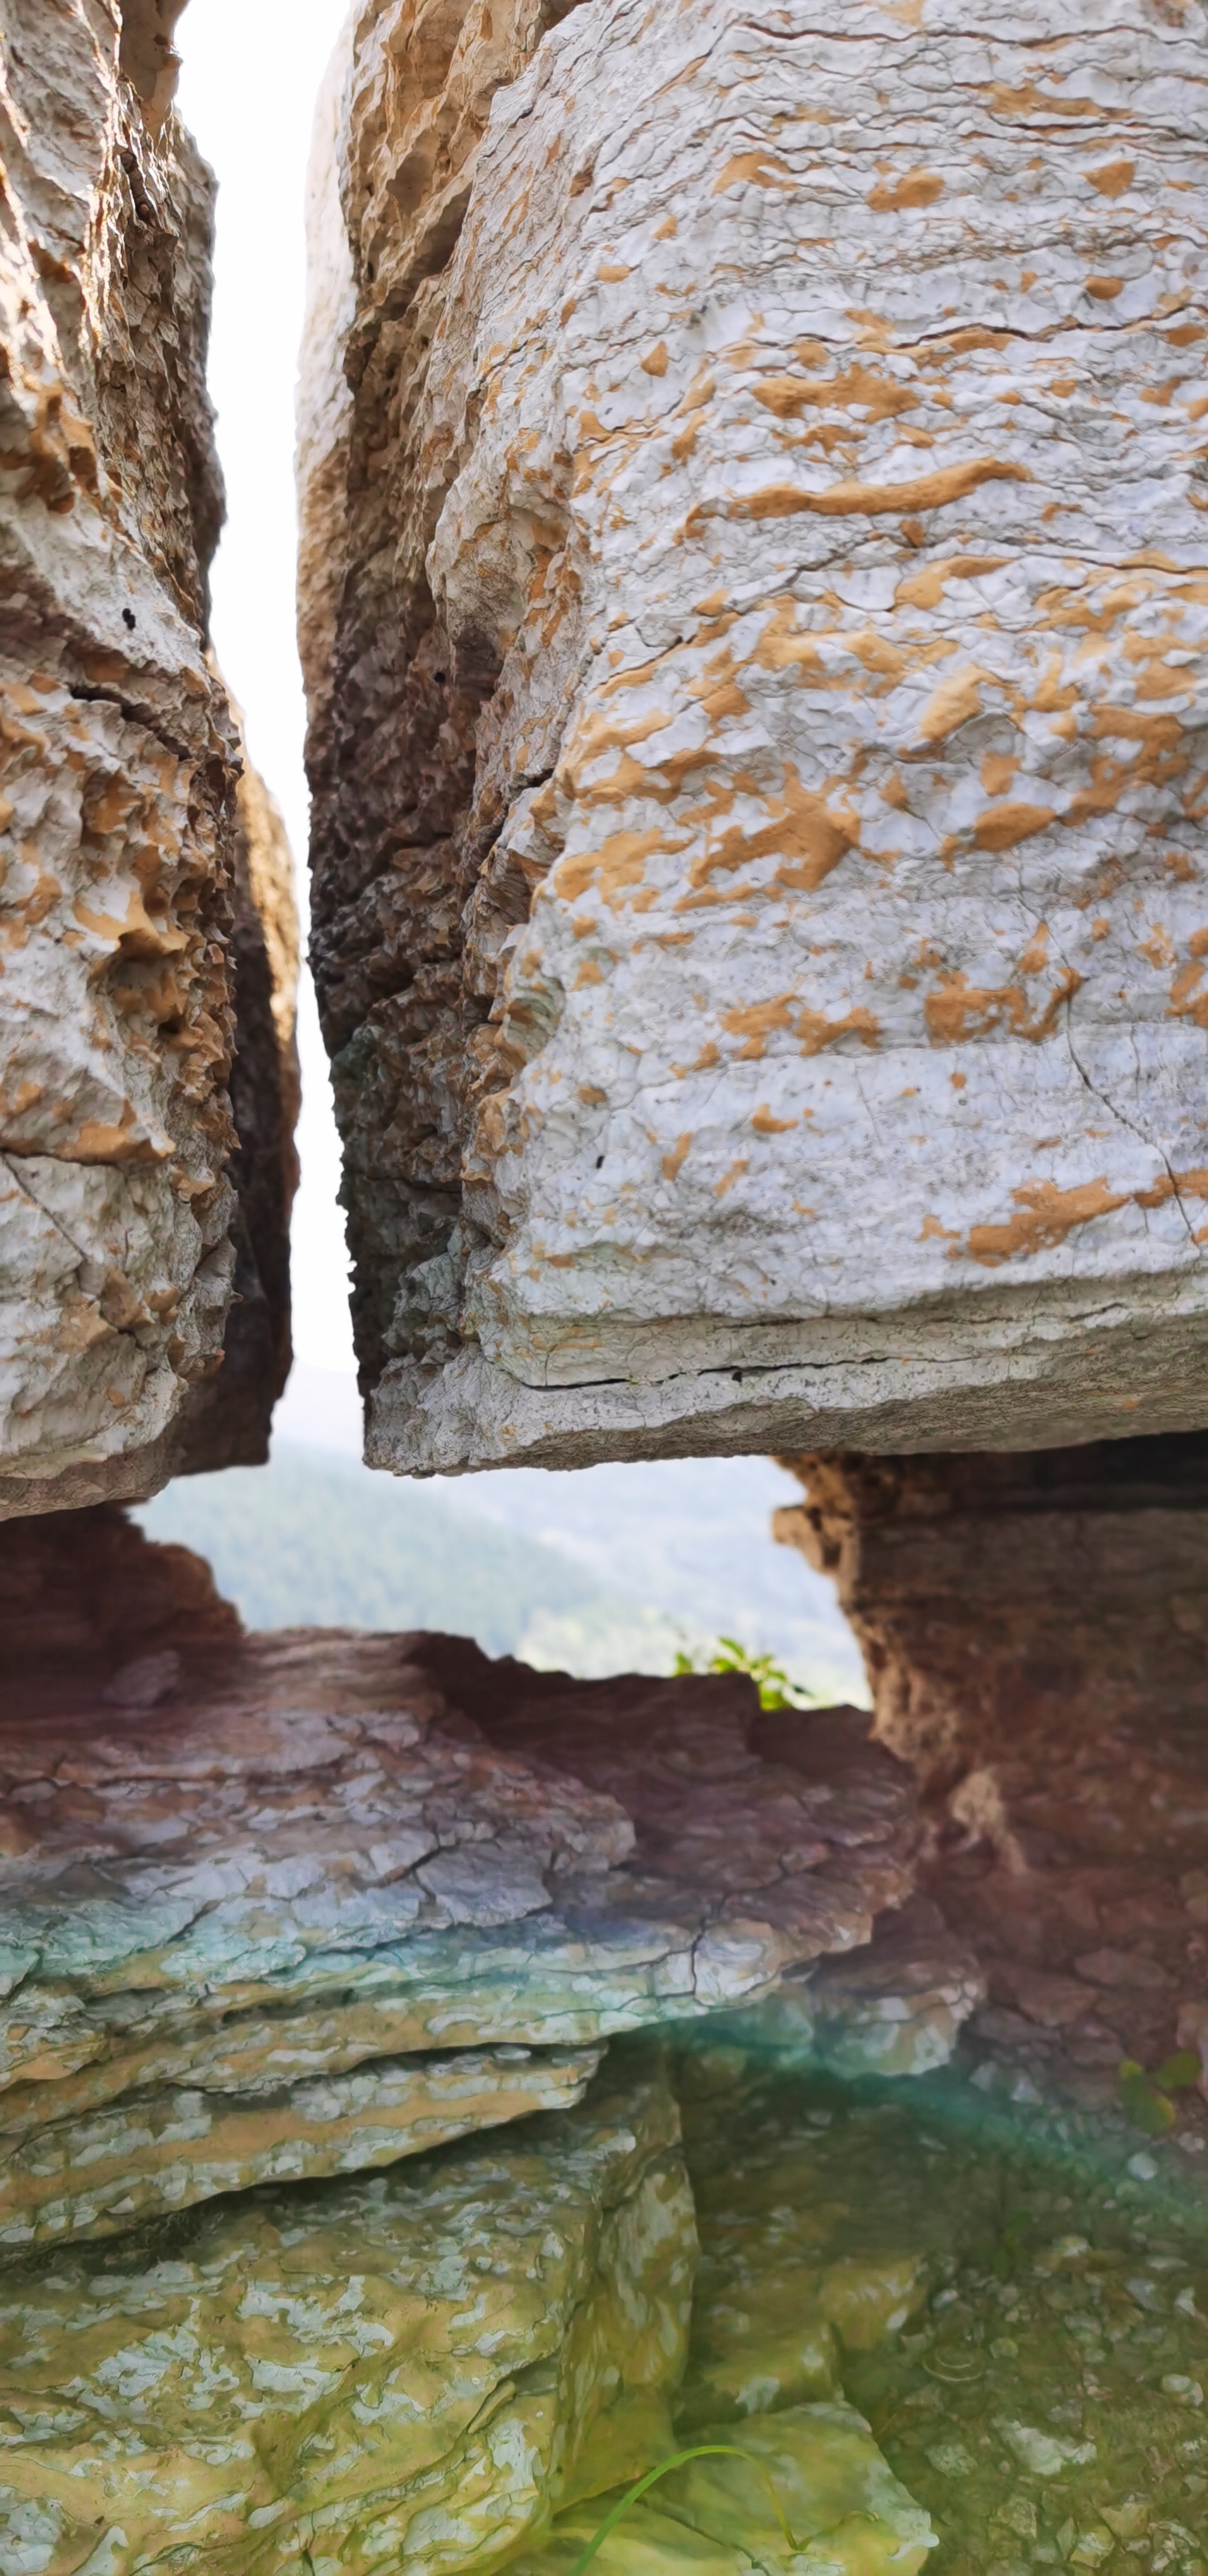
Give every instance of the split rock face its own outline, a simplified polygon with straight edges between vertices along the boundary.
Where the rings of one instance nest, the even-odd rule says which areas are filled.
[[[1203,328],[1206,26],[1199,0],[1146,1],[1124,27],[1104,0],[954,10],[948,2],[745,14],[718,0],[668,14],[635,0],[435,12],[416,0],[375,0],[357,10],[320,124],[313,321],[303,411],[303,634],[311,688],[317,972],[342,1121],[372,1459],[402,1469],[787,1446],[998,1448],[1126,1434],[1138,1394],[1151,1430],[1202,1417],[1206,1360],[1203,753],[1205,601],[1197,391]]]
[[[152,1491],[174,1470],[263,1456],[268,1415],[289,1358],[283,1235],[289,1195],[295,934],[281,821],[247,781],[237,809],[238,737],[227,698],[206,656],[207,570],[223,512],[204,377],[213,183],[171,108],[170,6],[5,0],[0,22],[4,64],[4,247],[0,259],[3,412],[0,571],[3,780],[0,790],[0,1308],[0,1516]],[[225,1335],[236,1285],[245,1305],[221,1397]],[[231,1118],[235,1050],[246,1096]]]

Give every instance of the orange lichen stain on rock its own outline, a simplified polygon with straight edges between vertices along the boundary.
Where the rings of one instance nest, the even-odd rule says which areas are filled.
[[[719,195],[738,183],[791,191],[800,184],[793,173],[764,147],[757,147],[731,155],[714,182],[712,195]]]
[[[714,1194],[720,1199],[724,1197],[736,1182],[748,1170],[748,1160],[740,1159],[734,1162],[722,1179],[716,1186]]]
[[[939,683],[925,708],[920,722],[918,738],[923,743],[942,742],[963,725],[981,713],[981,688],[991,682],[993,676],[974,665],[964,665]]]
[[[779,861],[772,882],[774,890],[814,892],[859,840],[859,817],[850,810],[828,804],[826,795],[803,787],[795,770],[786,763],[784,790],[780,796],[763,800],[768,819],[754,829],[733,823],[707,840],[706,850],[693,861],[688,875],[693,891],[679,898],[676,909],[694,909],[715,898],[707,882],[716,872],[733,872],[768,855]],[[707,831],[733,802],[733,791],[709,787],[710,806],[684,819],[705,821]]]
[[[984,94],[996,114],[1027,119],[1035,114],[1101,121],[1105,112],[1100,104],[1082,98],[1064,99],[1055,94],[1056,85],[1042,88],[1034,81],[1013,86],[1003,81],[992,81]]]
[[[1085,280],[1085,291],[1090,298],[1098,302],[1113,302],[1123,290],[1127,280],[1120,276],[1098,275],[1089,277]]]
[[[783,373],[766,374],[753,389],[756,401],[780,418],[797,418],[808,408],[857,410],[865,414],[870,422],[877,422],[917,408],[922,397],[921,388],[903,386],[893,379],[856,364],[830,377],[800,377]]]
[[[660,340],[654,347],[645,354],[639,362],[641,369],[653,378],[663,378],[667,373],[669,361],[665,342]]]
[[[737,520],[767,520],[802,514],[829,516],[870,516],[893,512],[938,510],[967,497],[990,481],[1028,482],[1032,479],[1029,469],[1014,461],[990,458],[945,467],[903,483],[878,485],[854,481],[837,483],[820,492],[789,485],[769,485],[750,495],[736,496],[725,505],[725,516]],[[686,528],[692,533],[708,514],[698,506],[689,513]]]
[[[1019,970],[1023,975],[1030,976],[1043,972],[1048,962],[1049,931],[1047,923],[1041,921],[1019,959]]]
[[[555,864],[546,883],[560,900],[571,903],[595,881],[603,900],[616,910],[628,889],[641,885],[645,861],[652,853],[665,847],[661,834],[653,828],[644,831],[622,830],[606,837],[590,851],[563,854]]]
[[[73,909],[75,919],[80,927],[107,941],[126,958],[152,959],[181,954],[189,945],[189,933],[148,914],[141,890],[136,887],[130,890],[124,917],[90,910],[82,894],[77,896]]]
[[[602,283],[623,282],[629,278],[633,272],[629,266],[612,261],[601,263],[597,271],[597,277]]]
[[[983,786],[988,794],[999,797],[1010,784],[1019,767],[1018,755],[998,752],[986,752],[980,764],[979,775]]]
[[[1145,939],[1138,940],[1137,945],[1139,953],[1147,958],[1156,969],[1160,970],[1170,967],[1176,951],[1169,935],[1161,924],[1155,924]]]
[[[762,1003],[733,1008],[723,1016],[722,1024],[727,1034],[745,1040],[737,1052],[739,1061],[761,1058],[765,1053],[767,1037],[774,1031],[791,1027],[794,995],[786,993]],[[712,1054],[712,1061],[716,1061],[716,1048]]]
[[[928,609],[938,605],[946,588],[953,582],[978,579],[1002,568],[1010,558],[957,555],[931,563],[900,582],[895,593],[895,605],[910,605]]]
[[[1198,1167],[1166,1174],[1148,1190],[1138,1191],[1133,1194],[1138,1205],[1146,1209],[1156,1209],[1176,1197],[1208,1198],[1208,1169]]]
[[[1201,959],[1193,957],[1175,976],[1171,984],[1168,1017],[1186,1019],[1201,1027],[1208,1027],[1208,993],[1200,993],[1198,989],[1205,970]]]
[[[132,1105],[128,1102],[123,1105],[120,1121],[116,1123],[93,1119],[83,1121],[73,1134],[68,1148],[63,1149],[66,1158],[84,1163],[159,1163],[170,1158],[172,1151],[170,1139],[150,1136],[136,1121]]]
[[[971,987],[963,971],[950,971],[924,1003],[924,1018],[932,1044],[957,1045],[1004,1026],[1015,1036],[1037,1043],[1051,1033],[1062,1004],[1077,991],[1084,979],[1071,967],[1050,992],[1045,1010],[1036,1017],[1021,985],[1013,984],[998,988]]]
[[[795,1119],[781,1119],[774,1116],[768,1103],[762,1103],[751,1116],[750,1123],[753,1129],[760,1134],[771,1135],[788,1132],[796,1127],[799,1122]]]
[[[589,1106],[606,1105],[608,1096],[606,1091],[595,1085],[585,1084],[578,1086],[578,1097],[583,1104]]]
[[[917,169],[906,174],[895,183],[882,182],[868,194],[866,202],[872,210],[879,212],[896,212],[932,205],[944,192],[945,182],[938,173],[924,169]]]
[[[1061,1247],[1073,1230],[1112,1213],[1129,1203],[1129,1193],[1112,1192],[1105,1177],[1064,1190],[1048,1179],[1026,1184],[1011,1192],[1018,1213],[1003,1224],[971,1227],[965,1248],[952,1247],[948,1259],[968,1257],[987,1267],[995,1267],[1013,1259],[1030,1257],[1043,1250]]]
[[[917,1241],[937,1239],[952,1241],[959,1241],[959,1230],[945,1228],[937,1215],[925,1214]]]
[[[1114,199],[1123,194],[1131,184],[1136,168],[1135,160],[1128,158],[1111,162],[1084,173],[1089,185],[1102,195]]]
[[[588,986],[601,984],[604,980],[602,970],[598,962],[593,957],[586,957],[582,961],[573,980],[573,990]]]
[[[674,1182],[677,1178],[691,1146],[692,1140],[692,1131],[686,1131],[679,1136],[674,1148],[662,1157],[661,1166],[663,1177],[670,1182]]]
[[[880,1042],[880,1024],[871,1011],[862,1006],[856,1006],[840,1019],[827,1020],[825,1014],[805,1008],[800,1012],[796,1025],[796,1033],[801,1043],[801,1053],[808,1058],[815,1056],[848,1035],[855,1036],[867,1047],[876,1048]]]
[[[988,808],[978,820],[973,833],[973,846],[992,852],[1001,852],[1016,846],[1025,839],[1045,830],[1056,819],[1054,809],[1015,800]]]

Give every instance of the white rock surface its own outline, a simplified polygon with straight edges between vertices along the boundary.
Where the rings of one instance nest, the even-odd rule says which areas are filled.
[[[232,1052],[236,738],[226,697],[206,658],[206,570],[223,510],[204,380],[212,182],[171,109],[170,6],[120,8],[111,0],[5,0],[0,13],[4,221],[0,260],[0,965],[0,1517],[155,1488],[180,1456],[189,1392],[220,1366],[231,1295],[235,1196],[226,1168],[236,1141],[226,1087]]]
[[[342,1108],[373,1461],[407,1469],[762,1446],[1027,1446],[1201,1420],[1206,1372],[1208,914],[1202,841],[1205,591],[1201,395],[1208,113],[1201,0],[1145,0],[1125,25],[1105,0],[954,8],[951,0],[856,0],[841,28],[817,9],[587,0],[558,23],[469,5],[450,24],[409,0],[356,13],[336,124],[345,247],[329,204],[323,309],[343,330],[344,393],[326,343],[303,416],[312,556],[326,548],[325,588],[310,625],[320,977]]]

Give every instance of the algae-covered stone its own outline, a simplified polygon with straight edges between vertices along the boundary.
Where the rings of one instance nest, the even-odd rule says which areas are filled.
[[[630,2477],[671,2440],[666,2405],[683,2365],[696,2237],[674,2106],[653,2051],[600,2078],[587,2105],[354,2182],[258,2192],[201,2210],[168,2244],[73,2250],[0,2285],[0,2564],[53,2576],[204,2567],[208,2576],[345,2576],[345,2570],[491,2568],[543,2525],[562,2498]]]
[[[869,2350],[900,2331],[925,2297],[928,2275],[922,2249],[882,2207],[846,2189],[841,2163],[830,2148],[824,2110],[815,2128],[793,2095],[751,2083],[739,2051],[707,2056],[686,2052],[682,2062],[689,2161],[698,2209],[701,2240],[689,2370],[676,2421],[686,2438],[702,2438],[697,2428],[719,2418],[746,2419],[839,2393],[844,2356]]]
[[[793,2576],[916,2576],[937,2538],[930,2521],[889,2469],[862,2417],[842,2403],[824,2402],[794,2408],[748,2425],[706,2427],[698,2440],[726,2445],[727,2455],[696,2459],[670,2473],[630,2513],[597,2553],[600,2576],[748,2576],[749,2570],[793,2570]],[[598,2505],[559,2516],[550,2544],[536,2559],[523,2561],[524,2576],[565,2576],[603,2517]],[[780,2520],[782,2514],[793,2540],[791,2549]]]
[[[79,2119],[53,2121],[7,2153],[0,2171],[0,2244],[13,2247],[126,2229],[138,2219],[269,2181],[299,2180],[374,2168],[528,2114],[568,2107],[580,2099],[599,2062],[600,2051],[512,2048],[373,2060],[350,2071],[241,2096],[195,2088],[136,2094]]]

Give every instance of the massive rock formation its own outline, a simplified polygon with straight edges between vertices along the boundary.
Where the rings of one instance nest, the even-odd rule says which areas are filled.
[[[173,1470],[259,1456],[289,1350],[283,1224],[288,1207],[294,929],[280,820],[240,774],[236,725],[206,652],[206,574],[223,510],[205,384],[212,182],[172,110],[171,0],[3,0],[4,249],[0,255],[3,788],[0,797],[0,1236],[0,1515],[41,1512],[106,1496],[148,1493]],[[234,1291],[242,1304],[221,1366]]]
[[[633,0],[432,11],[414,0],[358,7],[319,122],[313,308],[303,405],[303,639],[311,697],[317,974],[344,1135],[359,1344],[375,1464],[419,1468],[761,1447],[1015,1448],[1195,1425],[1206,1388],[1205,898],[1202,833],[1205,600],[1198,422],[1206,123],[1202,0],[1146,0],[1125,26],[1103,0],[956,9],[946,0],[752,18],[720,0],[660,14]]]
[[[930,2045],[899,2053],[896,2072],[945,2056],[977,1984],[954,1999],[951,1958],[910,1903],[922,1841],[912,1782],[855,1711],[769,1716],[745,1676],[578,1683],[484,1657],[463,1639],[304,1631],[246,1639],[196,1557],[151,1545],[114,1505],[11,1522],[0,1544],[6,1655],[0,1710],[0,2555],[54,2576],[198,2563],[235,2576],[360,2576],[379,2564],[484,2576],[582,2500],[612,2493],[673,2449],[696,2258],[695,2216],[667,2071],[695,2099],[715,2060],[816,2066],[843,2030],[861,2070],[888,2064],[878,2025],[904,2030],[930,1976]],[[802,2544],[837,2526],[830,2565],[846,2576],[918,2567],[934,2536],[833,2378],[803,2393],[797,2380],[767,2398],[786,2411],[742,2439],[782,2480]],[[742,2466],[720,2488],[667,2501],[732,2560]],[[863,1949],[868,1964],[848,2007],[832,1970]],[[721,2283],[709,2351],[726,2333]],[[726,2411],[716,2369],[707,2405]]]
[[[743,1679],[577,1684],[489,1661],[456,1641],[307,1632],[239,1641],[199,1596],[197,1560],[171,1549],[159,1590],[179,1606],[103,1684],[89,1639],[71,1691],[44,1617],[30,1622],[28,1662],[9,1666],[0,1731],[0,2142],[0,2247],[123,2230],[142,2217],[260,2182],[366,2168],[582,2093],[607,2035],[702,2017],[771,1995],[782,1976],[868,1941],[876,1916],[911,1893],[918,1834],[910,1777],[880,1751],[854,1739],[815,1777],[751,1749],[757,1695]],[[97,1514],[112,1589],[142,1589],[159,1553],[133,1532],[127,1568],[107,1514]]]

